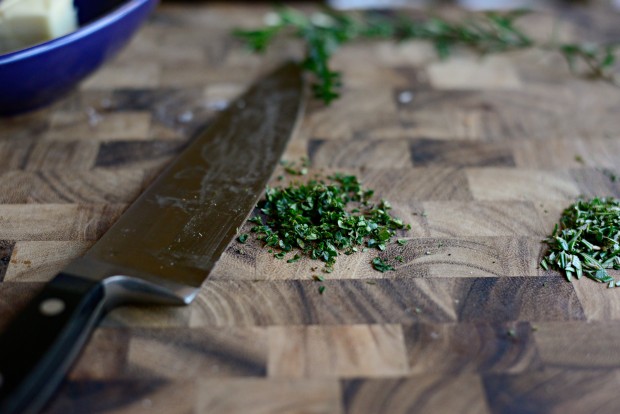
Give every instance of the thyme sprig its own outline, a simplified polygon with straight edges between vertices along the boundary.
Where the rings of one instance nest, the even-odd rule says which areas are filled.
[[[447,59],[456,46],[465,46],[484,54],[531,47],[544,47],[534,43],[532,39],[516,25],[517,20],[527,11],[519,10],[503,13],[491,12],[471,15],[457,22],[438,17],[418,20],[401,15],[391,16],[376,14],[350,14],[329,10],[308,15],[291,8],[281,8],[266,17],[266,27],[250,30],[235,30],[234,34],[243,41],[254,51],[261,53],[280,35],[300,38],[305,44],[304,68],[314,76],[313,90],[315,97],[328,104],[339,97],[342,84],[341,73],[330,67],[330,59],[336,50],[344,44],[357,39],[392,39],[399,41],[416,39],[432,42],[440,59]],[[564,43],[544,48],[559,52],[565,59],[575,74],[578,67],[585,67],[584,76],[613,81],[613,71],[619,44],[601,45],[589,45],[573,43]]]
[[[546,269],[551,268],[562,272],[568,280],[572,281],[574,276],[579,280],[583,275],[601,283],[609,283],[609,287],[615,286],[614,278],[608,274],[607,269],[620,269],[620,200],[612,198],[595,198],[588,200],[580,199],[564,211],[559,222],[552,234],[546,241],[549,246],[549,250],[541,262],[541,268]]]
[[[586,77],[606,80],[614,82],[613,71],[616,61],[616,54],[620,47],[620,43],[615,43],[604,45],[600,45],[589,43],[582,44],[574,43],[567,43],[558,45],[558,50],[567,62],[571,71],[579,75],[578,66],[585,66],[585,72],[581,73]]]
[[[352,254],[366,248],[375,248],[380,251],[385,250],[387,245],[398,230],[410,228],[399,219],[390,214],[391,206],[385,199],[378,202],[372,202],[373,191],[364,189],[354,175],[335,174],[326,181],[311,180],[306,183],[293,183],[286,187],[267,188],[264,201],[260,205],[262,216],[256,216],[249,220],[255,224],[251,229],[264,244],[278,251],[274,256],[283,259],[287,253],[293,251],[298,252],[288,262],[296,262],[303,255],[326,263],[325,272],[331,272],[338,256],[343,253]]]

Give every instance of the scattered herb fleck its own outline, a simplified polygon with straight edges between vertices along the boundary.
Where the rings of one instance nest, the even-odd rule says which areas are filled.
[[[315,281],[321,281],[321,282],[325,280],[324,276],[320,275],[314,275],[312,276]]]
[[[583,275],[599,282],[609,284],[615,280],[607,273],[607,269],[620,269],[620,200],[612,198],[595,198],[587,200],[581,198],[564,211],[551,236],[544,241],[550,248],[540,264],[545,271],[549,268],[560,271],[571,282],[574,276],[579,280]]]
[[[584,164],[584,159],[579,155],[575,155],[575,161],[581,164]]]
[[[295,254],[293,258],[287,260],[287,263],[294,263],[298,261],[302,257],[297,254]]]
[[[398,239],[397,242],[399,245],[403,246],[407,244],[408,242],[408,240],[404,239]]]
[[[600,170],[611,182],[615,182],[619,179],[618,178],[617,174],[613,171],[609,169],[605,168],[604,168]]]
[[[248,234],[244,233],[245,234],[241,234],[238,238],[238,241],[243,244],[244,243],[246,242],[249,236]]]
[[[516,330],[512,328],[507,330],[507,335],[512,338],[516,338],[517,336]]]
[[[324,292],[326,288],[326,287],[322,285],[323,286],[319,286],[318,291],[320,295],[321,293],[321,296]]]
[[[376,285],[376,282],[371,280],[365,282],[368,284],[371,285]]]
[[[390,271],[394,271],[396,269],[391,265],[389,264],[379,257],[377,257],[372,260],[372,264],[375,270],[382,272]]]
[[[400,255],[399,255],[395,257],[395,261],[396,260],[402,263],[404,260],[402,256]]]

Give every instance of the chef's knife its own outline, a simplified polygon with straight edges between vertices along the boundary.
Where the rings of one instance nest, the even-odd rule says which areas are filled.
[[[291,63],[285,65],[256,84],[244,95],[233,103],[180,154],[89,251],[58,274],[12,323],[0,337],[0,414],[36,413],[57,387],[92,330],[103,314],[116,306],[139,303],[169,305],[187,305],[195,297],[201,285],[258,200],[286,145],[302,109],[302,77],[297,65]]]

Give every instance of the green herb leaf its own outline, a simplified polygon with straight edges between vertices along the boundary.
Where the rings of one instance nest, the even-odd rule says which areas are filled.
[[[375,270],[382,272],[390,271],[394,271],[395,269],[394,267],[390,265],[382,259],[379,257],[377,257],[372,260],[372,264]]]
[[[243,233],[245,234],[242,234],[238,237],[238,241],[243,244],[246,242],[249,236],[250,235]]]
[[[293,258],[287,260],[287,263],[294,263],[298,261],[302,257],[297,254],[295,254]]]

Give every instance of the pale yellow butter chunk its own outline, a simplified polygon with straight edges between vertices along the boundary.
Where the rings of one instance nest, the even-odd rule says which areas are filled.
[[[78,25],[76,11],[72,0],[0,0],[0,54],[28,47],[69,33],[77,29]]]

